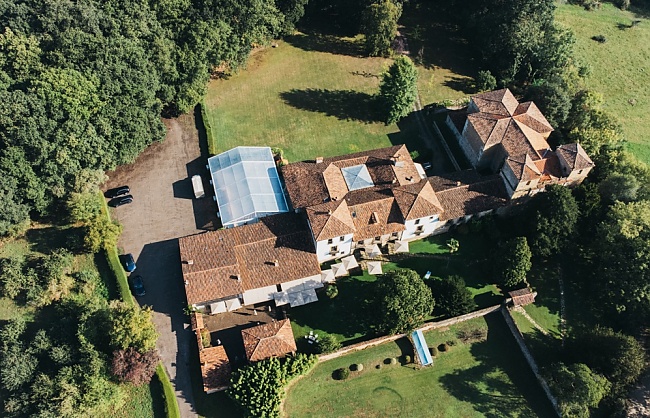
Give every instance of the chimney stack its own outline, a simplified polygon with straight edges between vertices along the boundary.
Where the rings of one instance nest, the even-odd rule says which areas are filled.
[[[323,158],[321,155],[320,157],[316,157],[315,159],[315,163],[318,164],[323,163]]]
[[[237,273],[236,278],[238,282],[241,282],[241,276],[238,274]]]
[[[460,182],[462,181],[457,181],[456,184],[457,187],[460,187],[462,183]]]
[[[332,209],[328,210],[328,215],[332,215],[332,210],[330,210]]]
[[[189,259],[191,260],[187,260],[186,263],[188,265],[193,265],[193,260]]]
[[[278,261],[277,259],[273,261],[274,266],[277,267],[279,266],[279,259]]]

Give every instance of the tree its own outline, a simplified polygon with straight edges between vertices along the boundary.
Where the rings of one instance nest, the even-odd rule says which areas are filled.
[[[529,205],[527,216],[528,220],[528,239],[533,254],[540,257],[548,257],[561,251],[568,240],[573,236],[579,215],[578,205],[569,188],[559,185],[551,185],[546,187],[546,192],[535,195]]]
[[[405,116],[409,114],[417,97],[417,70],[410,59],[404,56],[399,56],[390,67],[387,72],[383,74],[380,86],[379,98],[381,103],[387,124],[395,123]]]
[[[465,281],[459,276],[453,275],[445,279],[437,279],[433,281],[432,287],[436,302],[437,308],[445,315],[449,317],[453,317],[465,314],[471,312],[476,306],[471,292],[466,286]]]
[[[154,349],[158,335],[154,327],[152,320],[152,312],[150,308],[142,308],[119,301],[112,301],[110,305],[109,316],[109,333],[112,344],[115,349],[121,349],[125,350],[131,347],[142,353],[144,353]]]
[[[98,198],[98,194],[91,192],[89,193],[71,193],[66,203],[66,204],[71,222],[89,222],[99,216],[101,209],[102,202]]]
[[[575,337],[569,341],[569,354],[578,361],[583,362],[591,369],[603,375],[612,383],[611,390],[618,393],[624,393],[627,386],[637,380],[645,368],[645,352],[642,345],[632,337],[615,331],[610,328],[597,326],[593,328],[580,330]]]
[[[551,366],[548,382],[559,399],[559,406],[563,416],[579,418],[590,418],[592,410],[596,408],[600,402],[608,393],[611,387],[610,382],[604,377],[592,371],[587,365],[580,363],[572,364],[568,366],[562,363]]]
[[[362,32],[365,36],[365,44],[367,53],[371,56],[389,56],[392,42],[397,32],[397,24],[402,12],[401,4],[397,4],[390,0],[381,0],[370,4],[364,11],[362,17]]]
[[[380,276],[375,285],[373,303],[376,310],[374,317],[376,321],[376,329],[380,332],[390,334],[396,334],[412,330],[420,326],[428,315],[433,311],[434,301],[431,291],[419,275],[415,271],[407,269],[398,269]]]
[[[330,334],[324,334],[319,336],[318,340],[315,346],[315,350],[317,354],[325,354],[330,353],[336,351],[341,348],[341,344],[335,336]]]
[[[231,378],[231,385],[227,392],[230,398],[234,400],[244,412],[245,417],[256,418],[274,418],[279,417],[279,407],[284,394],[284,388],[292,379],[309,371],[317,362],[317,358],[313,356],[307,356],[302,353],[294,357],[288,357],[282,361],[277,358],[271,358],[240,369],[234,372]]]
[[[525,96],[525,101],[533,101],[540,109],[550,124],[556,128],[562,126],[568,117],[571,107],[571,96],[568,87],[562,78],[556,76],[549,79],[541,80],[532,84],[527,88]]]
[[[95,253],[99,252],[103,248],[116,245],[119,237],[122,231],[122,226],[116,223],[111,221],[104,216],[98,215],[85,226],[84,245],[88,251]]]
[[[0,171],[0,236],[15,235],[25,230],[29,222],[29,206],[25,204],[16,192],[18,188],[18,183],[16,179],[8,176]]]
[[[475,83],[477,92],[491,91],[496,89],[497,85],[497,80],[488,69],[479,71]]]
[[[531,259],[532,254],[525,237],[517,237],[504,242],[499,245],[494,257],[494,268],[495,276],[499,278],[500,283],[506,288],[514,288],[526,282],[526,276],[532,265]]]
[[[641,186],[637,178],[633,175],[614,172],[608,175],[598,186],[598,189],[603,199],[603,200],[611,202],[617,201],[630,202],[637,199],[637,194]]]
[[[129,382],[138,386],[150,382],[156,370],[159,359],[155,350],[150,350],[144,353],[140,353],[134,347],[130,347],[125,350],[114,350],[111,368],[111,373],[121,382]]]
[[[295,25],[303,16],[305,12],[305,7],[309,0],[276,0],[276,6],[284,16],[284,20],[283,33],[290,34],[295,30]]]

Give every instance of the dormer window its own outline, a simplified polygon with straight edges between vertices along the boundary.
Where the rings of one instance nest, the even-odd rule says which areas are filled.
[[[328,239],[327,243],[329,244],[327,245],[332,244],[333,244],[333,239]]]
[[[341,236],[339,239],[340,242],[343,242],[345,240],[344,236]]]
[[[414,223],[416,225],[420,224],[420,219],[416,219]]]

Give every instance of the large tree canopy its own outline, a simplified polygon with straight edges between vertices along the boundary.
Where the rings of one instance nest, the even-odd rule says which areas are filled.
[[[412,330],[420,326],[426,317],[432,313],[434,306],[434,301],[431,290],[424,282],[417,272],[407,269],[399,269],[380,276],[376,284],[373,302],[377,330],[382,333],[395,334]]]
[[[71,189],[77,173],[85,169],[111,170],[118,165],[132,162],[147,145],[164,137],[161,112],[172,114],[187,111],[201,99],[212,68],[235,69],[244,62],[252,48],[290,30],[303,13],[305,0],[250,1],[240,0],[175,0],[151,2],[139,0],[92,0],[80,2],[47,2],[28,0],[14,0],[0,4],[0,175],[3,179],[0,188],[4,209],[0,215],[0,236],[12,232],[27,219],[27,213],[47,215],[54,200],[65,196]]]
[[[380,86],[379,98],[384,112],[384,116],[388,124],[397,122],[402,118],[410,113],[417,97],[417,79],[418,75],[416,67],[408,57],[403,56],[399,56],[389,68],[387,72],[383,74]]]

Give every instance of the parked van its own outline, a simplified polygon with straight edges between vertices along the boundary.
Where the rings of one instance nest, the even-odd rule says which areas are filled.
[[[205,194],[203,186],[203,183],[200,175],[195,175],[191,178],[192,182],[192,185],[195,197],[196,198],[202,198],[206,195]]]

